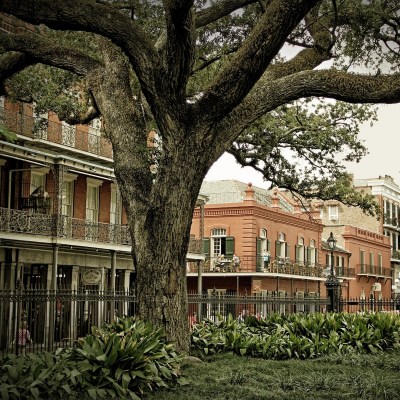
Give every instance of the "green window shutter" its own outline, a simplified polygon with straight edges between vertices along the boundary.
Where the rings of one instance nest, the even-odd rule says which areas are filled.
[[[262,241],[261,238],[257,238],[256,241],[256,271],[261,271],[262,267],[262,263],[261,246]]]
[[[210,238],[203,238],[203,251],[206,258],[209,258],[210,254]]]
[[[270,240],[267,239],[267,250],[270,251],[271,249],[271,244]]]
[[[234,253],[234,237],[226,237],[226,252],[225,256],[228,258],[232,257]]]
[[[261,255],[261,240],[262,239],[258,238],[256,240],[256,255],[259,256]]]
[[[326,254],[326,265],[327,267],[330,266],[330,254]]]
[[[319,256],[318,249],[315,249],[315,263],[318,264],[319,264]]]
[[[286,243],[285,250],[285,257],[289,257],[290,259],[290,248],[289,244]]]

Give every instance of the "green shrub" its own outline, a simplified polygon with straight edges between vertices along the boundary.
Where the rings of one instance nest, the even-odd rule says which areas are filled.
[[[138,399],[145,393],[186,383],[181,376],[180,365],[183,358],[176,353],[172,345],[167,343],[161,330],[154,330],[152,325],[132,318],[117,319],[114,324],[92,329],[92,334],[79,340],[75,348],[61,349],[53,353],[30,354],[26,357],[7,356],[0,362],[0,398],[5,399],[37,399],[42,398],[73,399],[77,398],[84,399],[125,398]]]
[[[274,314],[264,320],[258,321],[251,317],[244,323],[239,323],[230,316],[226,322],[220,320],[217,324],[207,320],[195,326],[192,333],[192,349],[196,352],[211,354],[230,351],[240,355],[247,355],[272,359],[284,359],[295,358],[302,359],[313,358],[328,354],[363,353],[374,353],[399,347],[400,327],[400,317],[389,313],[351,314],[345,313],[316,314],[292,314],[286,315]]]

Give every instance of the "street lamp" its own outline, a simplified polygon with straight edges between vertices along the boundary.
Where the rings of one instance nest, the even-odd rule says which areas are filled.
[[[327,277],[325,284],[327,290],[328,296],[330,299],[330,307],[329,311],[333,312],[339,310],[339,292],[340,282],[335,273],[334,268],[334,256],[333,254],[336,247],[337,240],[334,237],[332,231],[328,239],[327,238],[327,242],[330,252],[330,273]]]

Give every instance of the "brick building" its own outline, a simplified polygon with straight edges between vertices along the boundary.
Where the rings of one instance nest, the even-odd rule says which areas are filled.
[[[203,293],[209,293],[215,289],[218,293],[272,293],[282,296],[302,296],[310,293],[326,297],[325,282],[332,266],[335,274],[340,279],[342,298],[349,299],[362,296],[391,297],[390,243],[387,237],[377,232],[379,224],[376,219],[364,215],[360,210],[346,207],[335,201],[325,202],[317,202],[311,211],[306,211],[297,204],[286,191],[275,189],[269,191],[236,181],[203,182],[201,193],[208,197],[204,212],[205,261],[199,281],[197,265],[188,265],[188,286],[190,291],[200,287]],[[333,254],[326,243],[331,231],[338,241]],[[199,214],[195,212],[192,227],[193,233],[199,229]],[[264,249],[270,253],[270,262],[268,267],[264,268],[263,257]],[[365,219],[365,225],[372,230],[350,225]],[[219,257],[222,253],[226,261],[226,266],[219,266]],[[233,260],[235,254],[240,260],[240,268],[235,268]]]

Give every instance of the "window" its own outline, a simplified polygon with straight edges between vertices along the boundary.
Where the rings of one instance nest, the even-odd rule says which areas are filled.
[[[213,229],[211,234],[212,244],[212,253],[214,257],[215,257],[221,254],[226,254],[226,230],[221,228],[216,228],[218,229]]]
[[[74,188],[74,183],[71,179],[71,181],[64,181],[63,185],[62,204],[62,215],[69,217],[72,217],[73,202]]]
[[[282,232],[281,231],[278,235],[278,239],[276,243],[275,255],[277,259],[278,258],[282,259],[288,257],[289,253],[289,247],[287,243],[285,241],[286,237],[284,233]]]
[[[43,172],[33,172],[33,170],[31,174],[30,189],[30,194],[31,194],[36,190],[41,187],[45,188],[46,184],[46,174]]]
[[[264,251],[265,250],[269,250],[268,242],[267,237],[267,230],[265,229],[260,229],[260,247],[258,251],[261,255]]]
[[[308,250],[308,260],[307,260],[310,265],[313,266],[316,264],[317,260],[317,253],[316,244],[315,240],[311,239],[310,242],[310,246]]]
[[[87,191],[86,212],[86,219],[92,222],[98,222],[98,216],[99,194],[99,187],[97,186],[88,186]]]
[[[382,254],[378,254],[378,273],[379,275],[383,275],[383,267]]]
[[[333,221],[334,220],[338,220],[339,218],[339,210],[338,205],[330,205],[332,206],[328,206],[329,220]]]
[[[305,260],[305,253],[304,238],[302,237],[298,237],[297,244],[295,250],[295,257],[297,262],[303,263]]]
[[[361,250],[360,251],[360,273],[365,273],[365,251]]]
[[[99,226],[98,228],[99,204],[99,188],[102,183],[102,181],[95,179],[87,178],[87,185],[86,208],[86,224],[85,240],[97,240]]]
[[[113,224],[121,224],[122,210],[122,205],[120,201],[120,198],[116,184],[112,184],[111,189],[111,194],[110,215],[110,223]]]

